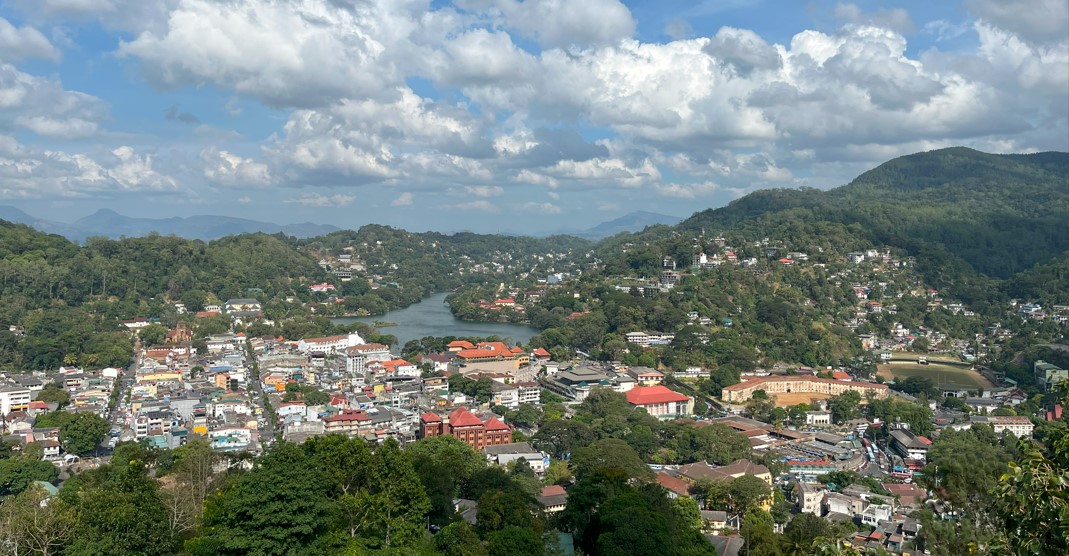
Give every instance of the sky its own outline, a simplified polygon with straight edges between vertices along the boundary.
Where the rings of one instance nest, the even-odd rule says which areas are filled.
[[[351,229],[372,222],[414,230],[538,233],[588,227],[638,209],[683,217],[763,188],[836,187],[889,158],[959,144],[994,153],[1069,150],[1069,3],[1064,0],[990,0],[890,2],[525,0],[0,0],[0,205],[12,205],[40,218],[69,222],[106,207],[139,218],[222,214],[277,223],[317,222]]]

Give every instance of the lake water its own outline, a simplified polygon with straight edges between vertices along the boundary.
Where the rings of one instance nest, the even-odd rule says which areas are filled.
[[[349,324],[355,322],[373,324],[377,321],[394,323],[398,325],[380,328],[381,333],[395,335],[398,339],[397,349],[410,340],[423,338],[427,336],[484,337],[495,335],[501,338],[511,337],[517,343],[526,344],[538,331],[532,327],[517,324],[462,321],[454,317],[445,301],[448,293],[439,293],[406,308],[389,312],[383,315],[367,317],[348,317],[331,319],[335,324]]]

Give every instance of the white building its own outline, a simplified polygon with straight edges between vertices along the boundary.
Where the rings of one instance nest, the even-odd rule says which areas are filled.
[[[0,414],[7,415],[13,411],[21,411],[26,410],[29,406],[31,399],[30,389],[26,388],[8,386],[0,389]]]
[[[374,363],[380,363],[386,361],[391,360],[392,356],[387,346],[380,344],[361,344],[349,347],[345,349],[346,359],[346,372],[352,376],[363,376],[366,372],[369,364]]]
[[[309,338],[303,339],[298,342],[298,350],[305,353],[321,352],[327,354],[341,352],[351,347],[364,344],[363,340],[357,333],[352,334],[314,338]]]

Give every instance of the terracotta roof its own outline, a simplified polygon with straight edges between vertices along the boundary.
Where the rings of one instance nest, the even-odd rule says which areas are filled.
[[[852,378],[851,375],[843,371],[839,371],[835,370],[837,371],[833,371],[833,378],[837,380],[849,380]]]
[[[495,417],[491,417],[485,424],[485,430],[489,431],[510,430],[510,428]]]
[[[548,351],[541,347],[534,349],[534,355],[540,357],[549,357],[552,355]]]
[[[518,346],[516,346],[511,349],[512,354],[513,353],[517,353],[515,354],[523,353],[523,349]]]
[[[457,353],[457,357],[468,359],[482,358],[487,357],[495,357],[499,355],[497,352],[491,350],[479,349],[463,349]]]
[[[371,421],[371,418],[366,415],[363,411],[351,410],[342,410],[339,414],[322,419],[326,422],[360,421]]]
[[[434,422],[441,422],[440,416],[435,413],[429,411],[421,415],[420,420],[427,423]]]
[[[659,386],[641,387],[635,387],[625,393],[629,403],[633,405],[644,405],[660,403],[677,402],[684,402],[689,399],[687,396],[673,391],[664,386]]]
[[[476,416],[470,412],[467,408],[462,407],[454,410],[449,416],[449,422],[451,427],[483,426],[483,422]]]
[[[549,485],[543,487],[540,494],[542,496],[555,496],[567,494],[565,490],[562,486],[558,485]]]
[[[467,341],[463,340],[456,340],[449,343],[446,347],[453,348],[458,347],[464,349],[471,349],[475,347],[474,345]]]
[[[665,488],[682,496],[689,496],[689,484],[682,480],[667,474],[667,473],[662,472],[657,474],[656,481]]]

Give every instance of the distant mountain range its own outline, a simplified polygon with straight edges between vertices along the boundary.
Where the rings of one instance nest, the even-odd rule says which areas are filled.
[[[595,241],[621,233],[626,232],[635,233],[640,232],[650,226],[661,225],[673,226],[681,222],[684,218],[645,211],[635,211],[609,221],[603,222],[590,228],[582,230],[565,230],[554,233],[560,235],[570,235],[593,241]]]
[[[308,223],[284,225],[232,217],[203,215],[157,219],[128,217],[107,209],[103,209],[69,224],[37,218],[11,206],[0,206],[0,219],[28,225],[44,232],[61,235],[71,240],[80,242],[91,236],[102,236],[114,239],[121,237],[139,237],[154,232],[164,235],[174,235],[186,238],[208,241],[231,235],[260,232],[272,234],[280,232],[301,238],[323,235],[341,229],[332,225]]]
[[[0,205],[0,219],[20,224],[25,224],[43,232],[61,235],[72,241],[83,242],[87,237],[100,236],[116,239],[120,237],[139,237],[155,232],[161,235],[174,235],[185,238],[209,241],[232,235],[260,232],[272,234],[280,232],[300,238],[316,237],[342,229],[332,225],[307,223],[284,225],[233,217],[202,215],[158,219],[129,217],[108,209],[102,209],[70,224],[38,218],[12,206]],[[640,232],[649,226],[660,225],[676,225],[683,218],[644,211],[636,211],[584,230],[573,230],[556,233],[570,235],[594,241],[623,232]]]

